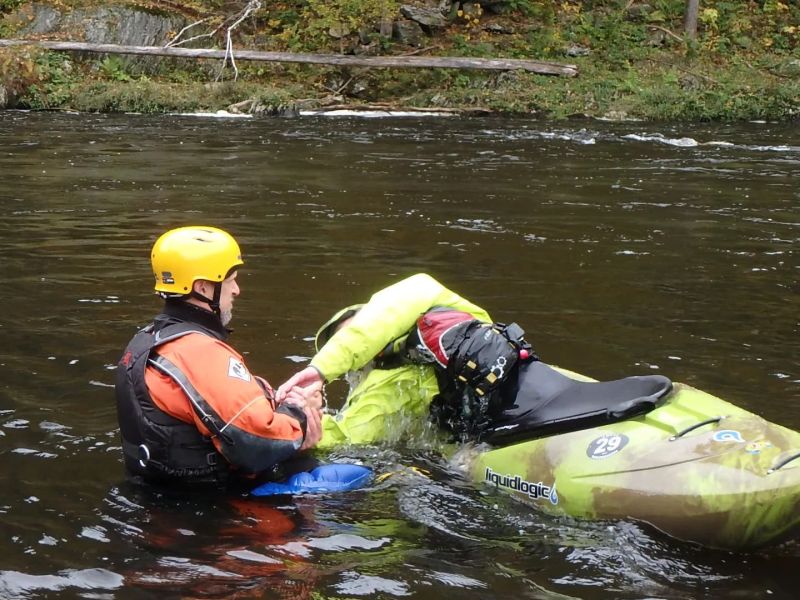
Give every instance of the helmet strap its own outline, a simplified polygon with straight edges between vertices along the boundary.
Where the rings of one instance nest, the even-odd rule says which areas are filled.
[[[193,289],[190,293],[189,296],[200,300],[207,303],[217,316],[221,316],[221,310],[220,305],[222,282],[213,283],[214,287],[214,291],[213,298],[209,298]]]

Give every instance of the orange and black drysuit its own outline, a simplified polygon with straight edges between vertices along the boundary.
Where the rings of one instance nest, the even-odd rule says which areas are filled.
[[[126,348],[117,368],[116,399],[126,467],[131,474],[152,481],[170,482],[225,483],[235,476],[261,474],[293,456],[302,445],[306,429],[305,414],[301,408],[285,404],[275,407],[268,385],[248,371],[241,356],[225,342],[228,334],[216,315],[178,300],[169,300],[154,322],[137,333]]]

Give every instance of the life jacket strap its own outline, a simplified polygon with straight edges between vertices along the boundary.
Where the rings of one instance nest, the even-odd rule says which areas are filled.
[[[501,387],[522,363],[539,360],[524,336],[524,331],[518,324],[486,323],[471,319],[448,330],[442,338],[441,347],[446,350],[448,361],[440,376],[440,393],[432,405],[432,414],[439,424],[450,429],[459,440],[479,440],[489,424],[492,416],[500,411],[503,403]]]
[[[174,380],[177,385],[183,390],[191,405],[196,415],[214,437],[223,438],[228,444],[232,442],[224,432],[225,425],[209,404],[196,389],[180,368],[163,356],[157,354],[148,359],[148,363]]]
[[[159,460],[151,457],[149,447],[144,443],[137,446],[123,439],[123,449],[126,454],[139,457],[138,462],[140,467],[150,473],[150,477],[179,478],[185,478],[200,481],[208,481],[223,482],[227,480],[227,468],[222,468],[218,460],[218,454],[214,451],[206,453],[206,465],[201,467],[172,467]]]

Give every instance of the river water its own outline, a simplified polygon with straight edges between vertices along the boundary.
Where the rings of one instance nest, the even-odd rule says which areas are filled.
[[[746,554],[704,550],[679,542],[634,521],[590,523],[549,516],[461,480],[424,441],[339,451],[333,458],[356,458],[393,475],[365,490],[336,496],[272,500],[158,493],[129,486],[123,475],[112,388],[114,364],[129,337],[159,309],[150,290],[149,247],[166,228],[193,223],[219,225],[236,234],[246,254],[232,342],[246,353],[251,368],[278,384],[309,358],[313,331],[338,307],[356,302],[405,275],[424,270],[488,309],[498,321],[519,321],[543,359],[602,379],[654,372],[700,387],[783,425],[800,429],[800,130],[790,124],[682,125],[576,121],[557,124],[513,119],[307,117],[255,120],[170,116],[46,114],[0,112],[0,244],[4,298],[0,319],[0,597],[5,598],[324,598],[589,598],[794,598],[800,579],[800,546],[795,542]]]

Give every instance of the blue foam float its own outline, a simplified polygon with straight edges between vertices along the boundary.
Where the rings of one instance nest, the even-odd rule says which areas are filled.
[[[330,493],[347,491],[361,488],[371,480],[373,474],[372,470],[364,466],[352,464],[335,463],[318,466],[309,472],[296,473],[283,482],[268,482],[253,489],[250,494],[254,496],[263,496]]]

